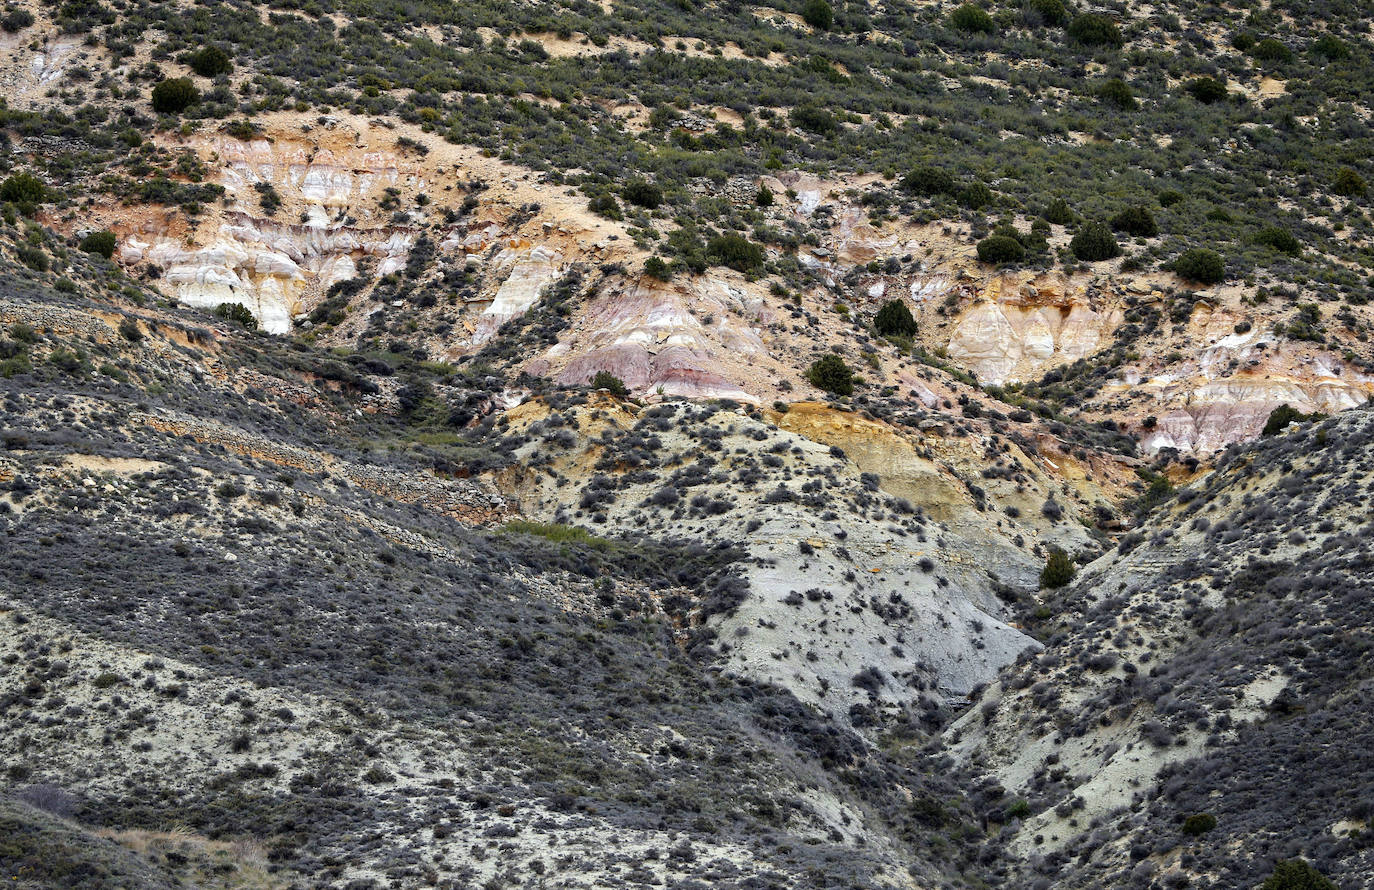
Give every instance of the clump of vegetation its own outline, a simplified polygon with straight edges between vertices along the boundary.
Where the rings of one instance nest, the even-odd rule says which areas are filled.
[[[1336,885],[1305,860],[1300,859],[1277,862],[1273,872],[1263,883],[1261,890],[1340,890]]]
[[[243,303],[233,302],[225,302],[218,305],[214,311],[215,315],[225,320],[239,325],[247,330],[252,331],[258,329],[258,321],[251,311]]]
[[[930,197],[943,194],[952,194],[956,188],[956,182],[952,174],[940,168],[932,166],[922,166],[912,170],[899,181],[899,189],[921,196]]]
[[[763,266],[765,258],[764,250],[761,246],[736,233],[728,233],[714,237],[707,243],[706,250],[707,256],[716,264],[723,265],[741,272],[748,273]]]
[[[1228,92],[1226,86],[1218,80],[1212,77],[1199,77],[1185,83],[1183,89],[1196,100],[1205,104],[1210,104],[1225,98]]]
[[[807,371],[807,380],[818,389],[842,396],[852,395],[854,388],[854,376],[852,370],[838,354],[830,353],[815,361]]]
[[[220,46],[208,45],[188,55],[187,64],[196,74],[209,78],[230,72],[234,66],[230,57]]]
[[[1056,225],[1069,225],[1076,221],[1077,217],[1064,199],[1056,198],[1048,205],[1042,214],[1042,218],[1047,222]]]
[[[540,537],[559,544],[573,543],[600,549],[608,549],[612,543],[608,540],[593,535],[584,529],[579,527],[555,523],[543,523],[527,520],[511,520],[501,527],[503,532],[514,534],[522,534]]]
[[[48,187],[37,177],[25,172],[20,172],[7,177],[0,185],[0,201],[12,203],[22,215],[30,216],[34,213],[38,205],[43,203],[51,196]]]
[[[1221,282],[1225,277],[1225,263],[1222,257],[1214,251],[1202,248],[1194,248],[1186,251],[1177,258],[1172,265],[1172,270],[1181,277],[1187,280],[1209,285]]]
[[[954,10],[950,16],[950,23],[957,30],[967,33],[977,33],[992,34],[996,29],[995,23],[989,14],[979,7],[969,3],[965,3]]]
[[[1255,242],[1291,256],[1298,256],[1302,253],[1301,243],[1286,229],[1276,226],[1267,226],[1258,231],[1254,237]]]
[[[801,11],[801,16],[806,23],[818,30],[827,31],[834,25],[834,14],[833,9],[827,0],[806,0]]]
[[[1342,167],[1335,176],[1332,183],[1332,191],[1338,195],[1345,197],[1361,197],[1367,193],[1367,185],[1365,179],[1355,170],[1349,167]]]
[[[664,196],[661,188],[655,184],[643,179],[635,179],[626,184],[622,192],[622,197],[626,202],[649,209],[655,209],[662,204]]]
[[[1122,110],[1130,110],[1136,108],[1138,103],[1134,93],[1128,84],[1120,78],[1111,78],[1104,82],[1097,90],[1098,97]]]
[[[619,221],[623,219],[623,214],[619,203],[613,195],[606,194],[596,196],[589,201],[588,207],[592,212],[611,220]]]
[[[88,254],[97,255],[107,259],[111,258],[116,246],[116,236],[110,230],[101,230],[92,232],[83,237],[79,243],[79,249]]]
[[[1197,837],[1212,831],[1217,827],[1218,821],[1216,817],[1208,813],[1189,815],[1183,822],[1182,831],[1186,834]]]
[[[664,282],[671,280],[672,275],[672,271],[668,263],[658,256],[651,256],[644,262],[644,272],[651,277]]]
[[[1099,13],[1083,13],[1074,18],[1067,30],[1068,35],[1077,42],[1091,46],[1121,46],[1124,41],[1120,29],[1112,19]]]
[[[1324,419],[1327,415],[1316,412],[1309,414],[1305,414],[1284,403],[1273,410],[1268,417],[1260,435],[1267,437],[1276,435],[1282,432],[1293,423],[1304,423]]]
[[[590,379],[590,387],[595,390],[606,390],[615,396],[623,398],[628,396],[628,389],[622,380],[608,371],[600,370]]]
[[[874,327],[881,336],[913,337],[917,332],[917,322],[903,300],[895,299],[885,303],[874,316]]]
[[[982,262],[993,264],[1002,264],[1019,262],[1025,258],[1025,250],[1020,241],[1013,237],[1005,235],[992,235],[979,241],[976,248],[978,259]]]
[[[1140,237],[1154,237],[1159,234],[1159,229],[1153,216],[1148,209],[1142,206],[1131,206],[1117,213],[1110,221],[1111,228],[1115,231],[1124,232],[1130,235]]]
[[[1105,223],[1098,221],[1089,221],[1073,237],[1069,246],[1074,256],[1080,260],[1092,262],[1114,258],[1120,255],[1121,250],[1111,230]]]
[[[165,114],[178,114],[201,101],[200,91],[189,78],[172,78],[159,82],[152,91],[151,102],[154,111]]]
[[[1046,563],[1040,577],[1040,587],[1046,589],[1053,589],[1063,587],[1072,581],[1076,573],[1076,569],[1069,555],[1062,548],[1052,547],[1049,552]]]
[[[0,28],[9,33],[15,33],[33,25],[35,20],[31,12],[23,8],[13,7],[5,11],[0,17]]]

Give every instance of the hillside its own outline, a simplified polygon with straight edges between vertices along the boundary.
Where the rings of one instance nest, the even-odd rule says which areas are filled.
[[[1351,2],[1236,4],[801,2],[762,7],[722,0],[563,2],[10,0],[0,13],[0,879],[20,888],[574,887],[1179,888],[1370,888],[1368,465],[1374,369],[1370,9]]]
[[[1156,877],[1167,885],[1257,886],[1276,860],[1302,853],[1343,888],[1370,887],[1368,722],[1371,636],[1368,468],[1374,416],[1364,409],[1225,454],[1208,480],[1181,490],[1176,501],[1083,571],[1077,583],[1047,603],[1047,648],[1005,673],[947,733],[952,753],[1003,788],[1006,796],[992,805],[1005,842],[1060,887],[1143,886]],[[1023,817],[1005,818],[1019,800]]]

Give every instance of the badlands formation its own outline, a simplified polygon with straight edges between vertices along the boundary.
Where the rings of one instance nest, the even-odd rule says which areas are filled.
[[[210,307],[240,301],[274,334],[310,328],[309,316],[344,282],[356,281],[343,322],[319,334],[323,342],[347,345],[381,317],[410,311],[401,301],[369,296],[378,282],[402,274],[416,249],[437,257],[437,276],[461,271],[464,284],[448,304],[419,310],[416,333],[436,358],[453,359],[479,351],[505,322],[524,313],[575,268],[609,270],[577,306],[555,342],[525,360],[529,373],[579,384],[603,369],[617,375],[636,393],[724,398],[766,404],[805,384],[802,373],[821,345],[854,338],[848,316],[830,308],[842,301],[863,316],[893,297],[906,301],[919,321],[918,343],[988,384],[1016,386],[1122,345],[1127,351],[1082,410],[1136,427],[1147,452],[1168,448],[1204,455],[1255,435],[1274,406],[1285,403],[1303,412],[1332,413],[1368,401],[1374,379],[1331,350],[1274,336],[1260,308],[1242,305],[1240,288],[1223,286],[1195,294],[1167,274],[1096,276],[1060,273],[987,274],[951,230],[899,222],[872,223],[852,196],[882,180],[829,181],[800,173],[763,178],[779,198],[771,215],[778,225],[815,236],[796,259],[817,274],[817,284],[792,302],[721,267],[666,283],[637,272],[645,257],[626,225],[590,214],[580,194],[519,167],[377,122],[347,115],[308,120],[277,114],[248,142],[221,133],[193,135],[168,146],[196,156],[226,199],[193,218],[174,211],[99,205],[83,227],[108,226],[119,236],[118,261],[188,306]],[[873,371],[873,380],[930,399],[908,356]],[[1173,321],[1141,333],[1130,319],[1161,310]],[[268,186],[281,203],[270,216],[259,205]],[[1121,339],[1128,327],[1139,339]]]

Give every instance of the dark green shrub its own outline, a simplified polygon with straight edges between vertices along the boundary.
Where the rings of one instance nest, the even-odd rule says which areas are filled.
[[[154,110],[159,113],[170,114],[177,114],[200,101],[200,92],[189,78],[174,78],[161,81],[155,86],[151,95],[151,103]]]
[[[123,338],[130,342],[139,342],[145,337],[136,319],[126,317],[122,319],[118,327],[118,331]]]
[[[773,205],[775,200],[774,193],[765,185],[761,184],[758,189],[755,196],[755,205],[761,207],[769,207]]]
[[[1132,90],[1121,78],[1112,78],[1103,83],[1097,91],[1098,97],[1122,110],[1130,110],[1136,108],[1138,103]]]
[[[1227,94],[1227,89],[1225,85],[1213,77],[1200,77],[1187,81],[1182,88],[1196,100],[1205,104],[1210,104],[1225,98]]]
[[[954,193],[956,187],[954,177],[946,171],[932,166],[923,166],[914,169],[903,177],[898,184],[900,189],[922,196],[931,196]]]
[[[50,268],[50,261],[48,256],[42,248],[34,245],[20,244],[16,248],[16,252],[19,259],[28,268],[41,272],[47,272]]]
[[[1272,410],[1260,434],[1266,437],[1276,435],[1282,432],[1292,423],[1303,423],[1323,419],[1327,416],[1321,413],[1303,414],[1285,403]]]
[[[1157,225],[1152,215],[1147,208],[1140,206],[1133,206],[1124,209],[1114,216],[1109,223],[1114,231],[1122,231],[1133,236],[1144,237],[1153,237],[1159,234]]]
[[[806,0],[801,11],[801,16],[805,22],[818,30],[827,31],[832,27],[834,20],[833,10],[828,0]]]
[[[1294,256],[1300,255],[1302,248],[1298,240],[1289,231],[1277,226],[1268,226],[1258,231],[1254,237],[1256,243],[1269,247],[1277,251]]]
[[[918,329],[917,323],[904,301],[895,299],[884,304],[874,316],[874,327],[881,336],[914,336]]]
[[[1159,193],[1158,200],[1161,206],[1167,208],[1182,202],[1185,198],[1184,194],[1178,190],[1168,189]]]
[[[1172,263],[1172,270],[1184,279],[1204,284],[1216,284],[1225,278],[1225,264],[1223,258],[1214,251],[1201,248],[1194,248],[1184,252]]]
[[[748,272],[764,265],[765,255],[762,247],[749,241],[743,236],[731,232],[712,238],[707,244],[706,251],[709,258],[719,265],[724,265],[741,272]]]
[[[1326,33],[1312,43],[1308,51],[1313,55],[1331,61],[1348,58],[1351,53],[1349,46],[1333,34]]]
[[[600,195],[592,199],[588,204],[589,210],[608,219],[619,221],[623,218],[621,207],[613,195]]]
[[[23,215],[31,215],[37,206],[48,199],[49,191],[46,185],[38,178],[28,173],[21,172],[10,176],[0,183],[0,201],[13,203]]]
[[[1040,577],[1040,588],[1050,589],[1063,587],[1073,580],[1076,572],[1075,566],[1066,552],[1060,548],[1054,546],[1050,551]]]
[[[273,217],[282,205],[282,198],[271,182],[260,181],[254,184],[254,189],[258,193],[260,207],[265,215]]]
[[[33,16],[27,9],[14,8],[6,11],[0,19],[0,26],[6,33],[15,33],[32,25],[35,20]]]
[[[623,398],[628,396],[628,389],[622,380],[609,372],[604,370],[597,372],[590,380],[591,389],[598,390],[603,389],[609,391],[612,395]]]
[[[220,47],[211,45],[202,48],[190,54],[187,59],[187,64],[196,74],[209,78],[230,72],[233,66],[232,61],[228,54]]]
[[[1272,63],[1286,63],[1293,59],[1293,52],[1280,41],[1274,38],[1265,38],[1254,45],[1250,53],[1256,60]]]
[[[70,375],[77,376],[85,376],[88,370],[84,352],[61,348],[52,351],[48,357],[48,363],[54,367]]]
[[[1094,13],[1083,13],[1074,18],[1067,30],[1068,35],[1077,42],[1091,46],[1120,46],[1124,42],[1120,30],[1114,21],[1105,15]]]
[[[1060,225],[1070,225],[1076,220],[1076,216],[1070,208],[1064,199],[1055,199],[1046,208],[1041,217],[1051,224]]]
[[[230,322],[235,323],[250,331],[257,329],[258,324],[257,320],[250,310],[241,303],[229,303],[225,302],[218,305],[214,311],[215,315]]]
[[[962,206],[975,210],[984,208],[992,204],[995,198],[993,191],[986,185],[980,181],[975,181],[961,188],[959,195],[959,201]]]
[[[1034,14],[1044,24],[1055,26],[1062,26],[1070,20],[1070,12],[1062,0],[1026,0],[1025,9]]]
[[[87,234],[79,243],[79,249],[87,254],[98,255],[108,259],[112,257],[116,244],[116,238],[113,232],[105,229]]]
[[[1109,227],[1100,221],[1089,221],[1073,237],[1069,246],[1072,253],[1077,259],[1092,262],[1114,258],[1120,255],[1120,248]]]
[[[644,273],[661,281],[666,282],[670,280],[672,276],[672,272],[669,266],[662,258],[655,256],[651,256],[644,262]]]
[[[817,388],[841,396],[851,395],[854,387],[853,372],[840,356],[830,353],[814,362],[808,370],[806,376],[808,381]]]
[[[950,23],[955,29],[965,33],[981,33],[990,34],[995,31],[995,25],[990,15],[982,9],[969,3],[965,3],[954,10],[950,16]]]
[[[662,189],[655,184],[643,179],[636,179],[627,183],[622,191],[622,198],[629,203],[649,209],[654,209],[661,205],[664,198]]]
[[[1182,831],[1186,834],[1196,837],[1207,833],[1216,828],[1218,823],[1216,817],[1210,814],[1203,813],[1191,815],[1186,818],[1182,826]]]
[[[1005,815],[1009,818],[1025,819],[1031,812],[1031,808],[1028,801],[1022,798],[1018,798],[1011,803],[1005,810]]]
[[[1337,173],[1333,180],[1332,189],[1335,194],[1347,197],[1359,197],[1364,195],[1368,189],[1365,179],[1356,171],[1349,167],[1343,167]]]
[[[825,134],[832,133],[838,130],[839,126],[835,118],[829,111],[814,105],[802,105],[794,108],[790,113],[789,118],[792,124],[800,129],[819,134]]]
[[[1273,873],[1261,886],[1261,890],[1340,890],[1337,886],[1303,859],[1295,859],[1276,863]]]
[[[999,264],[1020,262],[1025,257],[1025,250],[1020,241],[1015,238],[1004,235],[992,235],[978,242],[977,247],[977,258],[982,262],[993,264]]]

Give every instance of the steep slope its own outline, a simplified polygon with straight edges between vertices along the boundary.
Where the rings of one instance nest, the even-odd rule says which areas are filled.
[[[787,688],[801,700],[841,718],[873,726],[880,712],[919,723],[980,684],[1034,641],[1006,623],[1007,604],[998,598],[1032,590],[1049,546],[1088,551],[1096,546],[1078,520],[1087,510],[1060,492],[1066,485],[1039,454],[1033,457],[995,433],[954,431],[936,422],[922,432],[807,403],[764,414],[735,406],[667,402],[639,409],[605,397],[586,402],[532,401],[503,415],[506,447],[516,459],[499,481],[526,513],[551,521],[585,523],[620,534],[648,533],[670,539],[732,542],[752,557],[742,566],[748,589],[708,605],[703,617],[723,656],[723,669]]]
[[[1052,0],[979,12],[900,0],[875,8],[814,2],[811,10],[729,3],[381,4],[326,0],[302,15],[254,4],[92,2],[8,10],[0,75],[0,167],[41,180],[45,192],[9,202],[74,240],[97,228],[116,234],[118,260],[170,298],[207,308],[241,302],[270,330],[355,349],[419,348],[446,361],[468,355],[575,272],[584,282],[557,332],[519,359],[530,373],[577,385],[606,369],[638,392],[770,402],[806,390],[805,368],[829,350],[870,366],[860,392],[910,387],[926,362],[946,363],[1057,413],[1119,424],[1146,449],[1207,453],[1254,436],[1277,404],[1326,413],[1364,403],[1374,388],[1369,343],[1370,145],[1361,98],[1374,83],[1366,16],[1358,4],[1248,11],[1184,0],[1158,9],[1082,8]],[[921,323],[914,339],[880,342],[870,327],[878,307],[903,299]]]
[[[8,794],[64,799],[80,831],[100,831],[131,847],[177,850],[156,839],[180,825],[209,868],[220,844],[258,848],[282,879],[345,887],[541,881],[701,883],[725,887],[812,880],[866,887],[970,886],[972,842],[942,842],[909,805],[914,797],[940,809],[943,824],[977,832],[953,785],[866,745],[778,686],[720,674],[686,651],[693,612],[744,583],[740,551],[715,538],[673,545],[645,535],[603,539],[535,525],[491,526],[511,513],[488,483],[405,438],[406,424],[364,410],[371,378],[331,365],[337,357],[221,326],[194,328],[194,314],[137,308],[98,285],[111,267],[81,260],[69,268],[76,291],[49,291],[17,270],[6,284],[0,511],[0,662],[0,757]],[[36,855],[39,834],[0,854],[25,861]],[[232,863],[248,884],[258,868],[248,853]],[[193,873],[179,866],[166,873],[191,882]]]
[[[1374,773],[1368,712],[1374,687],[1370,658],[1374,637],[1368,472],[1374,459],[1374,413],[1359,409],[1323,423],[1302,426],[1247,448],[1228,450],[1213,473],[1187,489],[1112,552],[1090,564],[1066,594],[1045,598],[1047,648],[1010,669],[946,735],[959,759],[998,788],[984,804],[1007,846],[1055,887],[1145,886],[1156,878],[1171,887],[1201,881],[1217,887],[1255,887],[1277,860],[1303,855],[1344,888],[1368,887],[1374,871],[1367,825]]]

